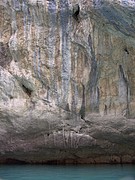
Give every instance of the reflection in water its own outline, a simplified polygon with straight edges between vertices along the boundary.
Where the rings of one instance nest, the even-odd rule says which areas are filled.
[[[79,165],[74,166],[70,165],[61,166],[47,165],[0,165],[0,180],[54,180],[55,177],[55,180],[93,180],[135,180],[135,165],[122,165],[124,166],[116,165],[89,165],[85,166]]]
[[[133,177],[129,177],[131,176],[127,177],[124,177],[119,180],[135,180],[135,178]]]

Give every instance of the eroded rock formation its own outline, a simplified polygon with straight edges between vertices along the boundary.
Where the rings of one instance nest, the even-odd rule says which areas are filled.
[[[52,162],[63,163],[114,163],[135,162],[135,70],[135,17],[135,4],[134,0],[50,0],[1,0],[0,3],[0,162],[11,162],[19,161],[33,163],[48,163]]]

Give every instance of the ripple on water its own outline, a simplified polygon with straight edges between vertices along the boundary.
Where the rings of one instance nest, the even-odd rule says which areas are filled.
[[[11,165],[3,166],[5,165],[0,165],[0,180],[55,180],[83,180],[135,180],[135,165],[122,165],[124,166],[116,165],[97,165],[81,166],[83,165],[71,166],[66,165],[64,166],[42,165]]]

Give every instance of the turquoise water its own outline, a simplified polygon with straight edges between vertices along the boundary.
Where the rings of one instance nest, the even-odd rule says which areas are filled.
[[[0,168],[0,180],[135,180],[135,166],[131,165],[122,165],[124,166],[116,165],[112,165],[88,166],[58,166],[36,165],[38,166],[32,165],[1,165]]]

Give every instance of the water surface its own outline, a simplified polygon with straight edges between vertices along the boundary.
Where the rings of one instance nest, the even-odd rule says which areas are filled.
[[[124,166],[116,165],[99,165],[79,166],[81,165],[73,166],[66,166],[36,165],[1,165],[0,168],[0,180],[135,180],[135,165],[122,165]]]

